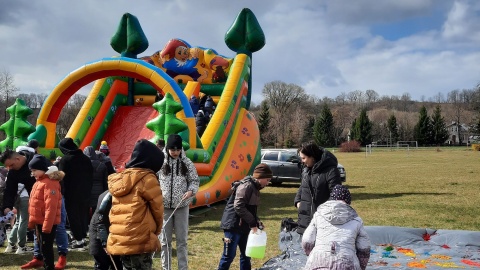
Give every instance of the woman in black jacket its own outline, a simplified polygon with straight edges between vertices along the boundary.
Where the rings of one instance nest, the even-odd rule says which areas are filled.
[[[337,168],[338,162],[336,157],[329,151],[317,145],[313,142],[304,143],[298,151],[304,166],[302,173],[302,181],[295,197],[294,204],[298,211],[298,224],[297,233],[302,234],[308,226],[318,206],[328,200],[333,187],[337,185],[341,185],[341,181],[340,174]]]
[[[90,211],[92,214],[95,213],[99,196],[108,189],[108,174],[106,165],[99,160],[95,150],[92,146],[85,147],[83,152],[86,156],[90,158],[93,168],[93,172],[92,187],[90,195]]]

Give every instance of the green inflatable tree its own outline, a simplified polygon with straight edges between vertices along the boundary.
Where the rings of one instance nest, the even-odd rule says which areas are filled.
[[[172,95],[169,93],[167,93],[164,98],[160,101],[153,104],[153,108],[159,112],[159,116],[153,119],[146,124],[146,127],[151,130],[155,132],[155,136],[151,142],[157,143],[155,142],[159,139],[163,139],[166,141],[169,134],[178,134],[182,137],[183,141],[182,143],[184,150],[188,150],[190,147],[189,143],[187,143],[188,139],[188,132],[186,133],[183,131],[188,131],[188,126],[181,120],[176,117],[176,113],[183,109],[182,105],[174,100]]]
[[[252,58],[252,53],[262,49],[266,42],[264,33],[253,12],[249,8],[244,8],[239,14],[230,28],[226,33],[224,39],[227,46],[232,50],[238,53],[243,53]],[[249,90],[247,96],[246,108],[249,109],[251,99],[252,73],[250,69],[250,78],[248,84]]]
[[[33,113],[32,109],[27,106],[24,101],[20,99],[16,99],[15,103],[6,110],[10,116],[9,120],[0,126],[0,130],[4,131],[6,135],[6,139],[0,142],[0,150],[3,151],[7,148],[14,149],[21,145],[26,145],[28,141],[28,135],[34,131],[35,131],[35,127],[27,121],[27,117]]]
[[[137,18],[129,13],[125,13],[122,17],[118,27],[117,31],[111,39],[110,43],[112,47],[116,52],[120,53],[122,57],[136,58],[138,54],[142,53],[147,49],[149,45],[148,40],[145,35],[143,31]]]

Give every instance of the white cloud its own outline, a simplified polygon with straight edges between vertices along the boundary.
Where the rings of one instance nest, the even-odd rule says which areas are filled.
[[[151,54],[161,49],[170,38],[182,38],[194,46],[212,48],[221,54],[231,57],[235,54],[224,44],[224,35],[241,9],[247,6],[254,12],[265,34],[267,43],[263,49],[253,54],[253,88],[252,99],[258,104],[262,98],[261,91],[265,83],[275,80],[279,80],[300,85],[309,93],[321,97],[325,96],[334,97],[342,92],[373,89],[381,95],[389,95],[410,92],[413,98],[430,97],[441,91],[445,93],[454,89],[471,88],[477,83],[480,72],[478,43],[480,36],[478,28],[480,4],[474,1],[463,1],[371,0],[330,0],[286,1],[264,0],[227,1],[209,0],[198,2],[184,0],[170,1],[146,0],[139,4],[128,0],[110,1],[73,1],[51,0],[48,4],[20,0],[16,1],[2,1],[0,5],[0,68],[7,68],[15,77],[15,82],[24,92],[50,91],[66,74],[88,62],[116,54],[109,44],[123,13],[129,12],[138,18],[151,46],[141,56]],[[416,18],[433,14],[444,22],[426,32],[418,32],[393,41],[372,33],[372,25],[380,23],[401,23]]]

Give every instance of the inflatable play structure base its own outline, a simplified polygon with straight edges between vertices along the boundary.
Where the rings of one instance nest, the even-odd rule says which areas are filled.
[[[440,230],[385,226],[365,226],[372,245],[370,258],[367,269],[480,269],[480,232],[476,231],[450,230]],[[280,231],[279,246],[282,254],[268,260],[260,269],[265,270],[283,270],[302,269],[308,259],[301,247],[301,237],[294,231]]]

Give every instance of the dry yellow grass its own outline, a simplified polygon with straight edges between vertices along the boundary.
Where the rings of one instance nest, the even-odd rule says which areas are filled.
[[[347,184],[352,192],[353,200],[352,205],[364,220],[366,225],[398,226],[424,228],[468,230],[480,230],[480,195],[480,152],[475,152],[465,148],[442,148],[438,152],[435,147],[412,151],[377,149],[367,156],[363,153],[334,153],[347,170]],[[223,247],[222,241],[223,233],[219,227],[220,220],[224,207],[224,203],[217,203],[209,209],[197,209],[192,211],[193,216],[190,220],[189,249],[190,270],[209,270],[216,269]],[[265,224],[268,235],[268,245],[265,260],[252,260],[254,267],[259,268],[267,259],[279,255],[278,242],[278,235],[281,219],[287,217],[296,218],[296,211],[293,205],[293,200],[299,184],[285,184],[279,187],[268,187],[262,191],[259,214]],[[68,269],[92,269],[93,261],[87,253],[71,252],[68,257]],[[18,269],[19,265],[29,260],[32,255],[6,255],[2,253],[0,257],[0,269]],[[154,269],[160,269],[160,259],[157,255],[154,260]],[[238,256],[230,268],[238,270]],[[176,259],[172,268],[176,269]]]

